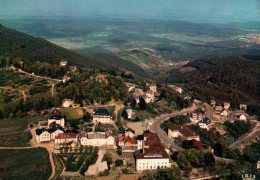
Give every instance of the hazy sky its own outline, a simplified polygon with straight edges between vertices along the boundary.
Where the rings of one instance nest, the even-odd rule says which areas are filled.
[[[260,19],[260,0],[0,0],[0,17],[5,18],[11,16],[19,17],[20,16],[47,16],[51,17],[64,16],[83,16],[87,17],[98,16],[102,16],[114,18],[135,18],[139,19],[142,18],[175,19],[201,20],[206,21],[221,21],[225,22],[232,21],[254,21]]]

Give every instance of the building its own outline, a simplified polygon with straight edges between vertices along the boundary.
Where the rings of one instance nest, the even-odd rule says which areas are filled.
[[[245,115],[246,114],[242,114],[239,116],[239,120],[246,120],[247,119]]]
[[[95,78],[97,83],[98,81],[99,83],[104,82],[107,84],[108,83],[107,76],[108,75],[102,74],[98,74]]]
[[[220,114],[221,116],[225,116],[225,118],[228,114],[227,110],[223,110]]]
[[[62,134],[58,134],[55,138],[55,149],[58,149],[64,146],[68,146],[67,145],[72,143],[74,142],[78,142],[77,135],[76,135],[72,133],[60,133]]]
[[[71,106],[72,102],[70,99],[64,99],[62,102],[62,107],[65,107],[66,108]]]
[[[175,125],[171,126],[168,130],[168,137],[171,138],[178,138],[176,137],[180,136],[186,139],[186,140],[190,140],[195,139],[199,141],[200,141],[199,136],[196,132],[191,131],[187,126],[183,125]]]
[[[245,104],[240,104],[240,110],[244,110],[244,112],[247,108],[247,105]]]
[[[183,89],[182,88],[175,85],[168,85],[168,87],[172,88],[172,89],[181,94],[183,93]]]
[[[67,61],[66,60],[62,60],[61,62],[60,60],[60,66],[64,66],[63,67],[67,65]]]
[[[75,72],[77,70],[77,66],[70,66],[69,68],[71,72]]]
[[[49,129],[41,128],[43,129],[38,129],[35,131],[36,135],[36,141],[37,143],[42,142],[48,142],[55,139],[55,137],[64,132],[63,128],[59,127],[57,128]]]
[[[129,92],[134,90],[137,86],[137,85],[130,83],[126,83],[128,82],[125,83],[128,88],[128,90]]]
[[[152,92],[157,93],[157,86],[155,84],[151,84],[149,87],[149,90],[154,91]]]
[[[194,139],[192,140],[186,140],[182,142],[182,147],[185,149],[190,149],[194,148],[199,150],[203,149],[201,148],[203,147],[201,142]]]
[[[79,137],[81,145],[88,146],[106,146],[113,145],[115,144],[115,140],[113,135],[111,131],[106,131],[108,132],[89,132],[91,133],[82,132]]]
[[[192,115],[190,119],[191,121],[196,123],[202,120],[202,112],[198,109],[196,110],[192,113]]]
[[[119,136],[118,139],[118,145],[121,147],[123,147],[125,142],[130,139],[132,139],[128,136]]]
[[[207,118],[204,118],[204,119],[200,121],[198,125],[199,125],[200,128],[209,130],[209,128],[211,125],[211,120]]]
[[[215,112],[218,114],[220,114],[222,112],[223,108],[222,106],[216,106],[215,108]]]
[[[64,83],[65,83],[70,80],[70,77],[66,76],[68,75],[64,75],[62,81]]]
[[[124,133],[124,134],[127,138],[128,135],[131,139],[132,138],[135,136],[135,131],[131,129],[126,129]]]
[[[154,96],[154,92],[150,90],[146,91],[145,94],[144,99],[147,104],[151,102],[154,102],[155,97]]]
[[[137,149],[137,140],[129,139],[127,139],[124,143],[124,145],[122,147],[122,152],[135,152]]]
[[[260,157],[257,162],[257,170],[260,170]]]
[[[113,122],[112,118],[108,110],[106,109],[100,108],[102,109],[94,109],[93,112],[93,122],[107,124],[112,124]]]
[[[210,102],[211,106],[215,106],[216,105],[216,101],[215,100],[211,100]]]
[[[48,121],[48,127],[50,127],[52,123],[53,124],[56,125],[54,126],[58,125],[64,128],[65,126],[65,120],[63,116],[63,115],[59,110],[55,109],[56,110],[53,110],[50,114]]]
[[[224,102],[224,109],[227,110],[230,108],[230,103],[226,102]]]
[[[165,148],[162,144],[158,135],[154,133],[149,132],[143,134],[144,139],[142,140],[143,148],[143,153],[136,156],[136,170],[138,171],[151,170],[160,168],[161,169],[169,168],[171,165],[170,161],[169,163],[170,158]]]
[[[128,119],[131,119],[133,114],[133,110],[132,109],[128,109],[126,110],[128,117]]]

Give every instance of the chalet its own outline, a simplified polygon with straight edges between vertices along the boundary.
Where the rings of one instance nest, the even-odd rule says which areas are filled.
[[[224,102],[224,109],[227,110],[230,108],[230,103],[226,102]]]
[[[150,90],[149,90],[145,92],[145,94],[144,98],[146,103],[154,102],[155,97],[154,96],[154,92]]]
[[[168,85],[168,87],[172,88],[172,89],[181,94],[183,93],[183,89],[182,88],[175,85]]]
[[[210,102],[211,106],[215,106],[216,105],[216,101],[215,100],[211,100]]]
[[[49,126],[53,123],[56,125],[58,125],[64,128],[65,124],[65,120],[63,116],[63,114],[58,110],[57,109],[53,110],[50,114],[50,115],[48,119],[48,126],[51,127]]]
[[[64,66],[63,67],[67,65],[67,61],[66,60],[62,60],[61,62],[60,60],[60,66]]]
[[[227,110],[223,110],[220,114],[221,116],[225,116],[225,118],[228,114]]]
[[[203,148],[201,147],[203,147],[201,142],[194,139],[190,140],[186,140],[182,142],[182,147],[185,149],[190,149],[194,148],[200,150]]]
[[[131,119],[133,114],[133,110],[132,109],[128,109],[126,110],[128,117],[128,119]]]
[[[113,135],[111,131],[106,131],[108,132],[89,132],[91,133],[82,132],[79,137],[81,145],[88,146],[104,146],[113,145],[115,144],[115,140]]]
[[[131,129],[126,129],[124,133],[124,134],[127,138],[128,135],[131,139],[132,138],[135,136],[135,131]]]
[[[63,128],[59,127],[57,128],[49,129],[41,128],[43,129],[38,129],[35,131],[36,135],[36,140],[38,143],[41,142],[47,142],[55,139],[55,137],[64,132]]]
[[[62,81],[64,83],[65,83],[70,80],[70,77],[66,76],[68,75],[64,75]]]
[[[240,104],[240,110],[244,110],[244,112],[247,108],[247,105],[245,104]]]
[[[242,114],[239,116],[239,120],[246,120],[247,119],[245,115],[246,114]]]
[[[113,122],[112,118],[108,110],[103,108],[99,108],[101,109],[94,109],[93,112],[93,121],[97,123],[110,124],[114,123]]]
[[[72,101],[69,99],[64,99],[62,102],[62,107],[65,107],[66,108],[71,106],[72,105]]]
[[[60,147],[67,146],[67,145],[73,143],[71,142],[76,142],[78,141],[77,137],[78,136],[72,133],[60,133],[62,134],[58,134],[55,138],[55,149],[59,149]]]
[[[209,128],[211,125],[211,120],[207,118],[204,118],[204,119],[200,121],[198,125],[199,125],[200,128],[209,130]]]
[[[169,168],[171,165],[170,161],[169,163],[170,158],[165,148],[162,144],[160,139],[157,134],[149,132],[148,133],[144,133],[143,138],[144,136],[143,145],[143,153],[136,156],[136,170],[138,171],[151,170],[160,168],[161,169]]]
[[[198,109],[196,110],[192,113],[192,115],[190,119],[191,121],[196,123],[202,120],[202,112]]]
[[[220,106],[216,106],[215,108],[215,112],[218,114],[220,114],[222,112],[223,108],[223,107],[219,105]]]
[[[168,137],[171,138],[178,138],[176,137],[180,136],[186,139],[186,140],[190,140],[195,139],[199,141],[200,141],[199,136],[196,132],[191,131],[187,126],[183,125],[175,125],[171,126],[168,130]]]

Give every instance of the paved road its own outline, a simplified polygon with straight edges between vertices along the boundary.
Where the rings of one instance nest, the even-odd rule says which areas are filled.
[[[170,147],[175,151],[181,151],[184,149],[179,146],[175,144],[173,140],[169,138],[166,132],[160,128],[160,124],[167,120],[168,119],[173,116],[182,115],[184,114],[193,112],[197,107],[194,103],[193,106],[190,108],[184,109],[178,112],[173,113],[169,114],[163,115],[154,120],[153,123],[150,128],[153,132],[157,133],[157,134],[162,142],[166,147]]]
[[[260,131],[257,132],[249,136],[247,136],[244,138],[238,140],[232,143],[229,147],[229,148],[234,149],[240,145],[242,142],[243,144],[243,141],[251,139],[259,136],[260,138]]]

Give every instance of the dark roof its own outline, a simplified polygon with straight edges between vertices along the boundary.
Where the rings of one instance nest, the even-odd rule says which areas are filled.
[[[199,150],[203,149],[202,148],[202,143],[201,142],[194,139],[192,140],[186,140],[182,142],[182,143],[184,147],[195,148]]]
[[[142,135],[138,135],[136,139],[139,140],[144,140],[144,136]]]
[[[53,110],[50,114],[49,119],[54,119],[59,120],[63,118],[63,114],[58,110]]]
[[[132,129],[129,128],[125,130],[125,134],[127,132],[131,132],[135,134],[135,131]]]
[[[94,109],[93,114],[94,115],[105,115],[110,116],[110,114],[108,110],[103,108],[99,109]]]
[[[45,131],[47,130],[44,128],[40,129],[38,129],[34,132],[36,132],[36,135],[40,135]]]
[[[196,109],[193,113],[199,114],[203,114],[202,113],[200,109]]]
[[[54,131],[60,130],[64,132],[64,129],[62,127],[58,127],[56,128],[48,129],[48,132],[51,133],[56,132]]]
[[[201,123],[205,123],[207,125],[211,123],[211,120],[207,118],[205,118],[199,122]]]

